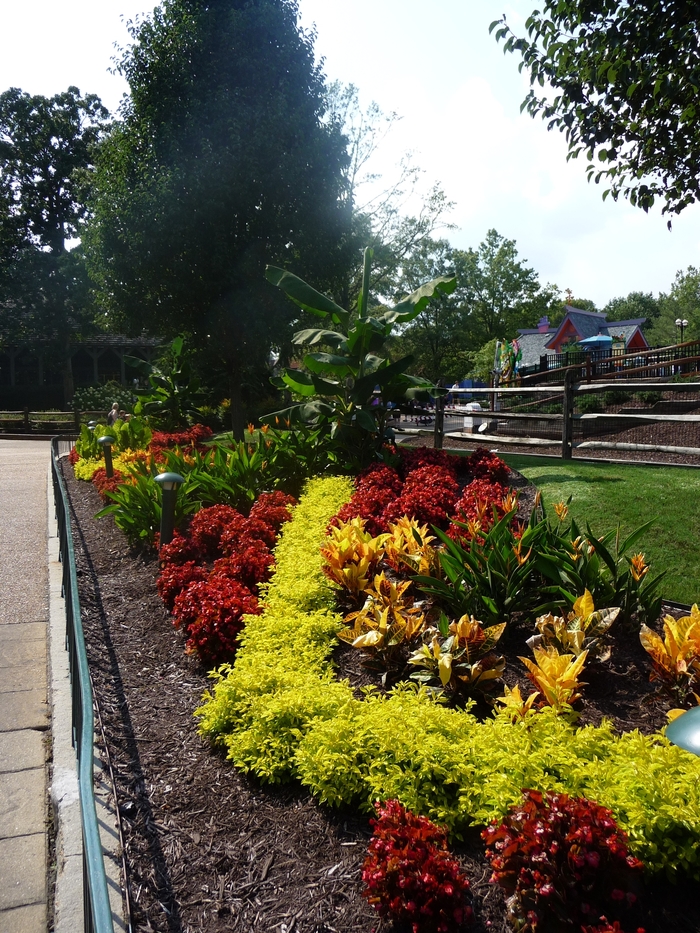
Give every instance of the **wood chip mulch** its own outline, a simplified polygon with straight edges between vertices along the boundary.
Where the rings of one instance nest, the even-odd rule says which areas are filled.
[[[131,551],[111,518],[93,519],[102,504],[92,485],[74,480],[72,468],[63,460],[63,471],[71,502],[82,615],[95,694],[107,744],[101,754],[111,762],[125,848],[126,884],[133,933],[255,933],[265,931],[305,933],[406,933],[379,918],[362,897],[361,870],[371,832],[366,814],[322,808],[298,786],[267,787],[238,773],[225,758],[198,737],[193,713],[209,683],[204,668],[184,651],[184,638],[174,628],[156,592],[157,561]],[[638,662],[636,647],[619,656],[613,676],[590,685],[596,698],[587,714],[593,722],[612,714],[621,728],[654,729],[663,718],[663,706],[645,700],[650,690],[642,673],[627,680]],[[673,886],[664,879],[649,880],[643,906],[629,924],[630,932],[642,925],[648,933],[700,933],[700,885],[689,880]],[[477,832],[453,849],[471,883],[475,920],[472,933],[507,933],[503,892],[488,883],[490,873]],[[624,682],[628,695],[622,699],[617,692]]]

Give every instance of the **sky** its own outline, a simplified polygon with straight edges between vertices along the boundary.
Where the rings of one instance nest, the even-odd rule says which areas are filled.
[[[587,183],[584,160],[567,161],[564,137],[519,110],[528,87],[527,76],[518,73],[518,57],[504,54],[488,30],[489,24],[504,13],[516,33],[536,4],[534,0],[368,0],[299,0],[302,27],[316,29],[316,50],[328,78],[356,85],[364,106],[375,100],[384,112],[402,116],[383,143],[377,166],[389,182],[402,155],[410,150],[423,170],[425,191],[437,182],[454,205],[448,220],[457,227],[445,234],[455,247],[476,249],[491,227],[516,242],[519,256],[534,268],[543,284],[548,282],[602,307],[611,299],[633,291],[668,292],[678,271],[700,263],[700,205],[693,206],[674,219],[671,233],[659,209],[647,214],[623,201],[602,200],[602,187]],[[49,96],[75,85],[83,92],[97,93],[109,109],[115,112],[127,86],[112,70],[116,48],[130,42],[125,22],[152,9],[154,0],[25,0],[20,4],[2,0],[3,53],[0,57],[0,91],[10,87]]]

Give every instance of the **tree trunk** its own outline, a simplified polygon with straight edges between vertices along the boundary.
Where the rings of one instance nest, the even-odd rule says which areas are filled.
[[[234,440],[243,441],[245,427],[244,422],[240,372],[235,368],[230,374],[230,390],[231,396],[230,407],[231,423]]]

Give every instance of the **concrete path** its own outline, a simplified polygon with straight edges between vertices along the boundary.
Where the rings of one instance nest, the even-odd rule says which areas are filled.
[[[49,709],[47,698],[47,629],[49,614],[49,596],[47,554],[47,477],[50,449],[49,440],[16,440],[1,438],[0,443],[0,930],[4,933],[45,933],[47,926],[47,790],[46,770]]]

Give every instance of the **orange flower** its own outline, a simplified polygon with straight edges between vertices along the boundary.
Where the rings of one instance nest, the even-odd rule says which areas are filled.
[[[645,555],[641,552],[633,556],[630,560],[631,568],[631,573],[635,581],[638,582],[649,572],[649,566],[645,561]]]
[[[248,433],[252,436],[255,432],[255,427],[253,423],[249,423],[247,427]]]
[[[522,539],[519,539],[517,545],[513,547],[513,552],[516,557],[519,565],[523,564],[528,560],[531,555],[532,551],[532,546],[525,555],[522,554]]]
[[[554,510],[560,522],[564,522],[569,512],[567,505],[562,501],[553,505]]]
[[[261,426],[261,430],[263,434],[267,434],[269,430],[269,426],[268,424],[264,424]]]

